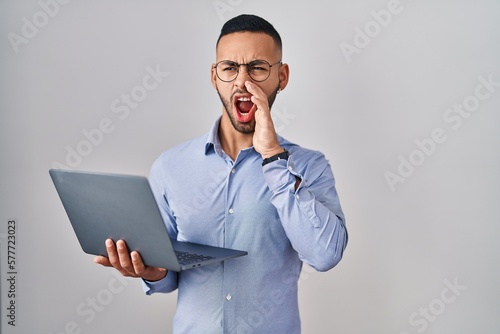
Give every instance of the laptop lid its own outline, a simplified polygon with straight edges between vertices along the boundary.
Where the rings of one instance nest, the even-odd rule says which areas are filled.
[[[164,268],[175,271],[197,267],[248,254],[247,252],[229,249],[175,241],[171,240],[169,236],[147,178],[142,176],[125,175],[67,170],[51,169],[49,172],[75,233],[84,252],[90,254],[107,256],[105,245],[105,240],[110,238],[116,241],[121,239],[125,241],[130,251],[137,250],[146,265]],[[193,247],[200,254],[207,255],[210,259],[186,265],[180,264],[174,250],[174,244],[184,252],[192,252]]]

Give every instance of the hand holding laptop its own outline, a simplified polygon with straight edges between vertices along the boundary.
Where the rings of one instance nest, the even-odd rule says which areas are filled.
[[[129,253],[126,243],[122,240],[118,240],[115,245],[112,239],[107,239],[105,244],[108,255],[108,257],[101,256],[97,256],[93,259],[95,263],[108,267],[113,267],[120,272],[123,276],[130,277],[139,277],[149,281],[156,281],[165,277],[168,271],[166,269],[162,268],[147,266],[143,263],[139,253],[136,251]]]
[[[147,178],[138,176],[51,169],[49,172],[82,248],[86,253],[97,255],[94,261],[101,265],[118,269],[124,276],[139,277],[152,281],[161,279],[166,276],[167,270],[180,271],[218,263],[227,260],[247,255],[245,251],[199,244],[171,239],[158,207]],[[113,240],[117,241],[116,246]]]

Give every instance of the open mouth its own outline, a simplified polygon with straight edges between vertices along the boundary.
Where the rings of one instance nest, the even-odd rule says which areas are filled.
[[[246,123],[250,121],[253,117],[256,107],[251,100],[251,95],[240,95],[234,97],[233,102],[234,109],[236,112],[236,116],[239,122]]]

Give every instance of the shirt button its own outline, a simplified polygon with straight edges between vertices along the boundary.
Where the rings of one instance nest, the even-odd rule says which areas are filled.
[[[288,169],[290,172],[294,170],[293,169],[291,166],[288,166]]]
[[[229,300],[227,301],[231,300],[232,297],[229,292],[226,296],[226,300]]]
[[[233,174],[237,171],[236,170],[234,167],[231,171],[232,175]]]
[[[297,193],[295,196],[298,201],[300,198],[300,197]]]
[[[233,214],[234,213],[234,209],[232,208],[231,208],[227,211],[231,214]]]

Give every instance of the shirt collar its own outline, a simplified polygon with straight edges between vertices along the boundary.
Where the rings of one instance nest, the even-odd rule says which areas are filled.
[[[222,116],[220,116],[215,122],[212,127],[209,133],[208,132],[207,140],[205,144],[205,155],[207,155],[214,152],[218,155],[223,158],[227,157],[226,153],[222,149],[219,136],[219,128]],[[242,152],[255,152],[253,146],[242,150]]]
[[[219,116],[219,117],[212,126],[211,130],[208,134],[207,140],[205,146],[205,155],[208,155],[212,150],[220,156],[222,156],[222,150],[218,134],[218,131],[221,119],[222,116]]]

